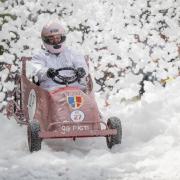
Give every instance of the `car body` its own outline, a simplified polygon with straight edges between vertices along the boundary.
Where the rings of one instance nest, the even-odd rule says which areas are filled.
[[[26,74],[26,62],[32,59],[28,57],[21,57],[22,65],[22,70],[21,74],[17,76],[16,81],[16,87],[13,93],[13,99],[8,102],[7,109],[7,116],[10,117],[12,116],[16,119],[17,123],[27,125],[27,132],[29,148],[31,152],[41,150],[41,142],[43,139],[56,138],[73,138],[73,139],[85,137],[93,137],[102,136],[106,137],[108,147],[111,148],[113,145],[121,143],[122,133],[121,123],[118,118],[114,117],[107,119],[107,122],[103,120],[100,113],[94,96],[92,80],[90,75],[88,75],[87,80],[87,89],[84,91],[76,87],[72,87],[68,86],[50,91],[50,92],[43,89],[36,83],[29,79]]]

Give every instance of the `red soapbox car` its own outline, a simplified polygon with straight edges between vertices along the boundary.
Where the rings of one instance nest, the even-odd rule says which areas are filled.
[[[98,109],[95,99],[94,95],[91,76],[88,74],[87,81],[87,87],[85,91],[80,90],[78,87],[71,87],[67,85],[77,80],[76,74],[72,77],[64,77],[60,75],[60,71],[69,70],[75,70],[72,68],[64,68],[58,69],[59,75],[52,80],[57,83],[66,84],[66,86],[49,92],[41,88],[38,84],[28,78],[26,74],[26,61],[32,59],[29,57],[21,57],[22,65],[22,69],[21,74],[16,76],[15,82],[16,86],[13,92],[13,98],[8,102],[6,110],[7,110],[7,116],[9,117],[13,116],[17,122],[17,123],[27,125],[27,131],[29,151],[31,152],[41,150],[41,143],[43,139],[56,138],[72,138],[75,140],[76,138],[93,137],[99,137],[101,136],[106,137],[106,140],[108,148],[112,148],[113,145],[121,143],[122,135],[122,129],[120,120],[116,117],[111,117],[104,120],[101,115]]]

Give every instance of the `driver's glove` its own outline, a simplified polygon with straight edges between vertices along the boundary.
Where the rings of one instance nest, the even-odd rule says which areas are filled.
[[[78,78],[81,78],[85,76],[86,74],[85,70],[83,69],[85,68],[80,67],[76,69],[78,70],[77,71],[76,74]]]
[[[52,78],[53,78],[58,75],[58,72],[53,68],[49,68],[47,71],[47,77]]]

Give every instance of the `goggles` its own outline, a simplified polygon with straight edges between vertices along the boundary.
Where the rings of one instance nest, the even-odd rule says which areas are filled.
[[[56,35],[48,36],[43,37],[43,40],[46,44],[51,45],[57,45],[64,42],[66,38],[66,36],[63,36],[59,34]]]

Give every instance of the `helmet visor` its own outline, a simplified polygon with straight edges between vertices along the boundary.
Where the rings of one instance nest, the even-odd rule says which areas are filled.
[[[46,44],[51,45],[57,45],[63,42],[64,42],[66,37],[59,34],[55,34],[57,35],[47,36],[43,37],[43,40]]]

